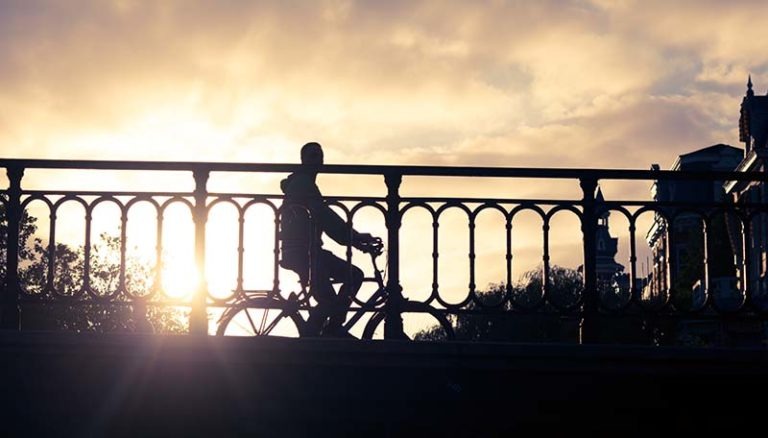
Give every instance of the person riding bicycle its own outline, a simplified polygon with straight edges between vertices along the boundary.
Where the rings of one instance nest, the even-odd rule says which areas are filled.
[[[328,206],[316,184],[316,176],[324,160],[323,151],[320,143],[310,142],[301,147],[301,169],[281,181],[281,189],[285,196],[281,214],[281,266],[298,274],[303,285],[311,283],[310,291],[319,304],[311,310],[307,325],[311,335],[348,336],[343,327],[347,312],[363,281],[363,272],[357,267],[322,248],[322,234],[324,233],[342,245],[350,245],[366,253],[377,253],[381,251],[382,240],[367,233],[359,233]],[[332,285],[332,281],[343,282],[337,295]]]

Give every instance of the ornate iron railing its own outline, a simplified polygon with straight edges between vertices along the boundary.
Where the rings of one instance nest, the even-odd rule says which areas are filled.
[[[325,165],[320,173],[382,176],[386,197],[327,197],[351,222],[362,208],[378,210],[386,227],[387,266],[386,299],[371,305],[358,301],[354,308],[385,316],[385,337],[403,336],[402,312],[431,312],[456,329],[462,316],[486,317],[492,320],[523,314],[548,314],[577,321],[579,342],[588,343],[601,339],[605,318],[636,318],[644,323],[644,330],[665,319],[763,321],[768,314],[765,253],[766,203],[758,202],[733,204],[724,198],[701,202],[681,201],[673,202],[605,200],[595,194],[600,181],[622,180],[699,182],[706,188],[727,181],[746,181],[764,185],[764,173],[658,171],[595,169],[492,168],[414,166]],[[262,292],[270,300],[260,301],[265,307],[304,312],[312,305],[308,299],[296,301],[279,281],[279,246],[282,194],[211,193],[206,186],[210,173],[242,173],[283,174],[299,170],[299,165],[283,164],[30,160],[2,159],[0,165],[7,170],[9,185],[0,198],[7,220],[6,253],[2,299],[2,328],[19,330],[26,304],[125,306],[138,315],[149,306],[181,306],[189,309],[188,332],[201,335],[211,332],[208,310],[226,308],[244,299],[244,224],[247,211],[258,204],[272,212],[274,234],[266,244],[272,249],[272,288]],[[530,179],[545,182],[557,179],[577,184],[582,195],[576,199],[521,199],[452,197],[449,192],[440,197],[404,197],[399,193],[402,180],[413,176]],[[193,192],[152,191],[24,190],[24,171],[29,169],[105,170],[125,170],[151,172],[171,171],[188,173],[194,182]],[[202,275],[190,299],[175,299],[163,293],[162,282],[164,215],[169,206],[179,204],[187,206],[192,216],[195,266]],[[211,209],[222,203],[233,205],[238,217],[237,279],[233,292],[223,297],[209,293],[206,279],[216,273],[205,273],[207,220]],[[431,292],[414,307],[403,291],[400,278],[409,256],[401,251],[400,232],[403,217],[416,208],[428,212],[433,228],[424,231],[431,239]],[[466,266],[469,280],[466,296],[456,303],[441,295],[439,230],[442,214],[458,209],[466,215],[468,247]],[[156,250],[153,286],[146,290],[132,291],[127,280],[126,231],[129,211],[141,202],[151,205],[156,212]],[[476,281],[478,249],[476,242],[476,218],[485,210],[499,211],[505,223],[505,274],[494,300],[480,295]],[[63,204],[72,202],[82,205],[84,211],[85,241],[80,286],[67,292],[57,287],[57,213]],[[110,202],[120,209],[119,261],[113,291],[101,291],[93,286],[91,227],[95,207]],[[570,214],[580,222],[582,266],[578,269],[580,285],[564,292],[555,287],[550,256],[550,222],[560,213]],[[531,212],[540,218],[542,227],[541,275],[533,290],[514,287],[512,231],[514,219],[522,212]],[[32,201],[46,205],[50,216],[50,232],[45,243],[47,257],[42,284],[33,291],[24,285],[22,253],[27,242],[20,242],[20,231],[25,211]],[[598,231],[605,211],[623,216],[628,224],[629,264],[626,274],[607,276],[598,267]],[[638,217],[652,213],[655,223],[648,235],[654,265],[645,276],[638,269]],[[697,283],[680,286],[679,276],[698,279]],[[677,250],[695,248],[701,252],[692,257]],[[721,254],[727,246],[733,253],[732,262]]]

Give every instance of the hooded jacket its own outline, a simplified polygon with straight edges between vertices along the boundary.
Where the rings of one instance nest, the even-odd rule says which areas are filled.
[[[300,259],[308,261],[308,255],[313,244],[319,249],[322,245],[322,233],[324,232],[337,242],[343,245],[351,244],[356,233],[341,217],[328,206],[314,181],[314,176],[308,173],[296,172],[281,181],[281,189],[285,196],[281,214],[280,238],[284,259]]]

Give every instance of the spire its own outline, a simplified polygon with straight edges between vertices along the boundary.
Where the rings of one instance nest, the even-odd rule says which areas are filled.
[[[740,107],[739,130],[739,140],[745,143],[745,152],[749,153],[751,149],[751,110],[753,103],[754,92],[752,86],[751,73],[748,78],[747,86],[747,90]]]
[[[597,192],[595,196],[595,202],[598,203],[604,203],[605,201],[604,197],[601,190],[600,186],[598,184]]]
[[[610,214],[610,212],[606,209],[604,205],[605,201],[602,191],[598,184],[597,191],[595,197],[595,203],[597,207],[598,211],[599,219],[600,219],[599,224],[602,225],[607,226],[607,219]]]

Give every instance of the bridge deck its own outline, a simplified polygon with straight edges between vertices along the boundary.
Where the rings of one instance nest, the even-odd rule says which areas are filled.
[[[750,393],[761,396],[768,388],[768,350],[745,349],[711,350],[605,346],[428,343],[318,339],[108,336],[37,333],[0,333],[0,393],[3,399],[3,426],[18,433],[51,432],[79,435],[125,434],[137,435],[177,433],[211,435],[230,435],[315,436],[437,434],[475,436],[522,430],[622,432],[631,435],[673,430],[735,430],[760,421],[761,402],[751,402]]]

